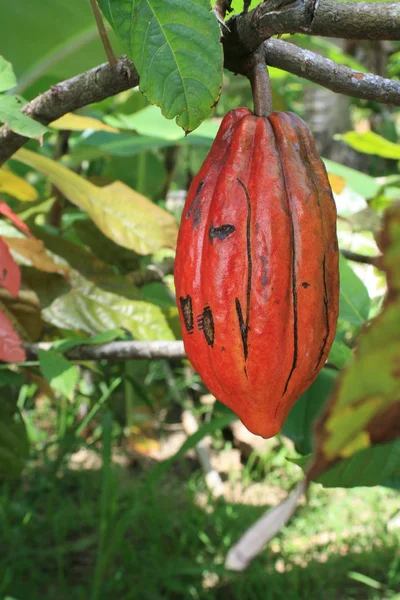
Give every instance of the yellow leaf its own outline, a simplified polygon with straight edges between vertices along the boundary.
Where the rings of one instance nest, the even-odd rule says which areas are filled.
[[[55,263],[51,257],[47,253],[44,245],[42,241],[35,238],[13,238],[4,236],[3,239],[10,249],[16,253],[20,257],[27,260],[32,265],[41,271],[52,273],[57,273],[66,274],[69,270],[69,268]]]
[[[130,449],[135,451],[140,454],[154,458],[156,457],[160,450],[160,445],[158,441],[143,435],[128,439],[128,445]]]
[[[328,173],[328,178],[331,186],[334,193],[338,194],[342,193],[346,185],[346,180],[342,177],[339,176],[332,173]]]
[[[51,159],[25,149],[21,149],[13,157],[47,176],[50,182],[54,184],[70,201],[83,210],[87,212],[99,229],[117,244],[143,255],[150,254],[164,247],[175,247],[177,234],[177,225],[172,215],[126,185],[119,181],[101,188],[92,183]]]
[[[41,317],[41,309],[39,300],[36,294],[29,290],[23,289],[19,292],[18,297],[13,297],[6,289],[0,289],[0,300],[2,307],[2,311],[6,307],[9,313],[13,315],[13,323],[15,328],[19,333],[21,337],[24,341],[35,341],[39,339],[43,329],[43,321]]]
[[[355,438],[350,441],[346,446],[341,449],[340,454],[341,457],[346,458],[351,456],[358,451],[370,447],[371,443],[370,437],[368,433],[364,431],[360,431],[355,437]]]
[[[60,118],[54,121],[50,124],[51,128],[54,128],[58,130],[83,131],[89,129],[99,131],[99,130],[118,133],[118,129],[107,124],[98,119],[74,114],[75,113],[67,113]]]
[[[34,201],[39,197],[34,187],[29,184],[22,178],[16,175],[6,168],[2,168],[0,171],[0,192],[4,192],[21,201]]]

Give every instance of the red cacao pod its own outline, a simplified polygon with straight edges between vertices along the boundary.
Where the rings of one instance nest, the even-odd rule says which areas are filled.
[[[185,347],[190,361],[212,393],[235,412],[251,432],[267,438],[279,432],[291,407],[313,381],[323,366],[334,338],[338,311],[339,284],[335,205],[327,175],[308,126],[293,113],[274,112],[268,117],[257,117],[246,108],[237,108],[225,116],[211,149],[189,190],[180,226],[175,267],[175,285]]]

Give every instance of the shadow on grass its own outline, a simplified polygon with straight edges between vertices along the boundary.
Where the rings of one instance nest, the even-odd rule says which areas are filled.
[[[331,541],[310,545],[304,537],[304,519],[313,520],[312,508],[304,507],[290,526],[254,562],[244,574],[233,574],[224,570],[223,561],[228,549],[267,508],[228,503],[223,500],[198,503],[197,489],[170,474],[151,489],[142,484],[140,475],[112,470],[105,486],[103,471],[64,471],[61,477],[55,478],[42,469],[33,469],[21,486],[3,484],[0,490],[0,599],[11,597],[16,600],[194,600],[198,599],[221,600],[338,600],[391,598],[394,581],[400,582],[399,565],[395,559],[396,539],[386,537],[383,544],[378,531],[354,537],[334,548]],[[359,571],[383,586],[379,589],[350,580],[349,571]],[[303,523],[302,534],[297,534],[296,520]]]

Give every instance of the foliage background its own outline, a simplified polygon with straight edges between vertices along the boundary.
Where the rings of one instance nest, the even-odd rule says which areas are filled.
[[[38,362],[1,368],[0,472],[2,476],[0,503],[0,596],[6,598],[278,598],[395,598],[400,588],[398,525],[393,525],[398,508],[399,442],[391,440],[376,447],[355,447],[356,453],[323,475],[324,486],[312,484],[309,503],[242,577],[225,571],[223,563],[227,550],[267,506],[276,504],[303,475],[299,466],[313,450],[312,431],[315,418],[333,391],[339,370],[348,365],[363,326],[381,310],[387,282],[381,269],[341,259],[340,325],[328,365],[292,410],[281,436],[262,443],[238,431],[233,414],[217,402],[210,404],[206,389],[186,361],[132,361],[75,364],[61,356],[62,348],[40,352]],[[184,194],[210,147],[221,117],[236,105],[252,106],[249,82],[224,70],[221,99],[208,117],[219,87],[216,65],[223,63],[220,47],[201,55],[205,93],[199,111],[184,111],[177,121],[186,129],[193,129],[207,117],[188,137],[136,88],[52,123],[40,149],[34,139],[0,171],[0,197],[30,229],[30,238],[7,219],[0,220],[0,233],[21,269],[22,287],[18,297],[1,288],[1,308],[25,341],[55,340],[72,345],[88,339],[98,344],[117,339],[170,340],[181,339],[173,293],[174,246]],[[379,253],[375,235],[381,229],[383,213],[399,199],[399,117],[391,107],[342,98],[277,69],[270,69],[275,108],[294,111],[312,124],[330,175],[339,212],[338,231],[341,248],[373,257]],[[1,70],[2,81],[14,71],[18,86],[5,85],[0,100],[0,121],[9,102],[8,89],[28,100],[57,82],[105,60],[88,2],[25,2],[23,20],[19,19],[19,6],[0,0],[0,39],[7,39],[3,57],[13,64]],[[395,79],[400,75],[400,44],[371,43],[347,44],[293,35],[291,41],[360,70],[374,70],[378,64]],[[205,435],[210,457],[223,479],[224,494],[216,500],[205,485],[193,448]],[[150,100],[163,104],[166,115],[171,99],[160,92],[160,73],[149,72],[141,84]],[[118,37],[109,32],[116,52],[140,50],[140,21],[134,49],[123,19]],[[201,431],[189,437],[181,423],[186,410],[195,416]],[[217,40],[218,28],[210,13],[202,25]],[[364,345],[375,361],[382,349],[364,337]],[[111,8],[124,4],[99,2],[106,17],[116,20]],[[166,91],[174,98],[183,81],[177,81]],[[161,62],[174,65],[180,47]],[[384,386],[388,377],[379,370],[376,380]],[[188,44],[182,23],[179,44]],[[178,451],[185,439],[189,457]],[[344,491],[343,487],[385,485]],[[18,36],[10,35],[18,21]]]

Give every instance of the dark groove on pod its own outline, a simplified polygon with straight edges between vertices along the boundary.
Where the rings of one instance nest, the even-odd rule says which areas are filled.
[[[248,270],[246,294],[246,320],[244,321],[242,309],[240,302],[236,297],[236,308],[242,340],[245,361],[247,360],[248,354],[248,339],[250,315],[251,287],[252,289],[252,267],[251,244],[251,203],[248,191],[243,182],[238,177],[237,179],[238,183],[240,184],[245,194],[248,209],[247,213],[246,234],[247,250]]]
[[[218,227],[214,227],[210,224],[209,233],[209,238],[212,244],[214,239],[224,240],[233,233],[236,229],[234,225],[230,224],[225,224]]]
[[[189,294],[188,296],[179,298],[180,305],[183,317],[186,330],[188,334],[192,334],[194,327],[194,321],[192,304],[192,300]]]
[[[326,333],[323,339],[322,346],[320,352],[319,358],[314,370],[318,368],[323,357],[326,345],[328,339],[330,334],[329,311],[329,306],[327,286],[326,275],[326,256],[324,255],[322,266],[323,276],[324,292],[324,296],[323,300],[324,304],[325,314],[324,313]]]
[[[235,297],[235,302],[240,331],[244,353],[245,360],[247,360],[248,352],[248,344],[247,339],[248,335],[244,321],[242,308],[239,299]]]
[[[194,228],[196,228],[200,225],[201,219],[201,199],[200,194],[204,186],[205,181],[201,181],[196,191],[195,197],[192,202],[188,210],[186,217],[188,219],[193,215]]]
[[[293,312],[293,341],[294,345],[293,354],[292,366],[288,377],[285,386],[282,396],[286,393],[290,380],[297,365],[298,347],[298,307],[297,286],[296,263],[296,254],[295,235],[293,219],[291,216],[291,224],[292,234],[291,238],[292,254],[292,263],[291,267],[292,271],[292,290]]]
[[[203,310],[203,311],[198,317],[197,321],[198,329],[203,332],[207,343],[209,346],[213,347],[214,343],[215,333],[213,317],[211,309],[208,305]]]

